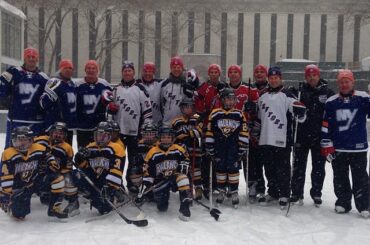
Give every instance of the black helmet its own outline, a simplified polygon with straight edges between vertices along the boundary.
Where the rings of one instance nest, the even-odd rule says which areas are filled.
[[[160,140],[159,146],[161,149],[166,150],[172,145],[175,137],[175,131],[170,127],[166,126],[162,126],[159,130],[159,134],[158,132],[159,138],[159,142]],[[172,142],[169,143],[163,142],[161,140],[163,136],[171,136],[172,138]]]
[[[223,89],[221,93],[220,94],[220,98],[223,99],[227,97],[234,96],[236,96],[234,90],[234,89],[228,87],[224,89]]]
[[[21,152],[26,152],[32,144],[33,142],[33,131],[27,126],[21,126],[13,129],[11,135],[12,146],[16,149]]]
[[[66,124],[63,122],[56,122],[52,125],[51,125],[48,131],[50,139],[52,144],[58,144],[63,142],[67,136],[67,132],[68,132]],[[59,135],[53,133],[58,131],[64,133],[61,135]]]
[[[98,146],[103,147],[101,146],[106,146],[111,140],[111,138],[113,130],[111,125],[112,124],[106,121],[102,121],[104,122],[100,122],[97,127],[95,132],[94,133],[94,140]]]
[[[229,109],[233,108],[236,102],[236,98],[237,100],[234,90],[231,88],[225,88],[220,94],[220,96],[223,108],[225,109]],[[234,104],[227,104],[225,100],[227,99],[225,98],[230,98],[234,100],[233,103]]]
[[[182,113],[188,116],[192,116],[190,115],[194,114],[194,109],[195,103],[193,98],[188,97],[184,97],[180,103],[180,109]],[[191,111],[187,110],[185,112],[185,108],[189,108],[188,107],[194,108]]]
[[[156,126],[156,125],[151,122],[146,122],[148,123],[144,123],[141,130],[142,133],[146,133],[153,132],[157,133],[158,131],[157,127]]]
[[[110,123],[107,121],[102,121],[104,122],[100,122],[97,127],[96,130],[98,132],[110,132],[110,134],[113,130],[111,123]]]
[[[156,126],[156,125],[151,122],[146,122],[148,123],[144,123],[141,129],[141,134],[142,138],[146,144],[154,144],[157,139],[158,130]]]
[[[116,121],[110,120],[111,121],[107,121],[111,124],[112,130],[114,132],[120,132],[120,127],[118,123]]]

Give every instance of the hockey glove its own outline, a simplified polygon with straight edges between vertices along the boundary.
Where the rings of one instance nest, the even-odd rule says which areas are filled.
[[[146,194],[148,193],[149,188],[151,188],[152,184],[151,182],[147,181],[144,180],[141,187],[141,190],[137,196],[134,201],[135,201],[136,204],[141,205],[142,205],[146,198]]]
[[[90,152],[88,148],[83,147],[82,146],[76,154],[75,157],[75,162],[78,164],[82,163],[84,161],[88,158],[90,157]]]
[[[297,117],[299,122],[301,122],[305,121],[306,117],[306,110],[307,110],[305,105],[302,102],[296,101],[293,104],[293,114]]]
[[[320,143],[321,147],[321,155],[325,157],[328,162],[332,162],[335,158],[336,157],[335,153],[335,149],[331,140],[327,139],[322,139]]]
[[[58,94],[57,96],[56,90],[61,82],[62,81],[51,81],[53,82],[48,82],[45,87],[45,92],[48,96],[52,102],[56,102],[58,99]]]
[[[219,94],[220,93],[227,87],[227,84],[223,82],[219,82],[216,86],[216,88]]]
[[[105,90],[102,92],[101,99],[102,102],[104,106],[105,104],[105,106],[109,104],[109,103],[114,101],[113,92],[109,90]]]
[[[189,170],[189,166],[188,162],[184,161],[181,161],[179,165],[177,167],[177,172],[185,175],[188,175]]]
[[[244,110],[245,112],[251,114],[249,115],[253,115],[257,114],[257,103],[253,102],[248,100],[248,101],[245,102],[244,106]]]
[[[116,114],[117,113],[119,109],[119,105],[113,102],[110,102],[107,107],[108,109],[108,113],[112,114]]]

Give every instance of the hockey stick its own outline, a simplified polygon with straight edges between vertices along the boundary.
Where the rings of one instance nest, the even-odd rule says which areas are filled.
[[[291,165],[290,181],[289,192],[291,192],[292,186],[292,180],[294,168],[295,154],[297,137],[298,125],[298,118],[296,115],[295,120],[293,142],[293,151]],[[301,98],[301,94],[303,83],[299,83],[298,94],[298,100],[299,102]],[[291,205],[290,198],[289,198],[288,202],[288,206],[285,217],[288,217],[290,211]]]
[[[14,85],[15,87],[14,83],[11,88],[11,95],[10,102],[8,110],[10,113],[9,112],[10,120],[10,127],[9,127],[10,129],[9,134],[10,132],[8,146],[10,147],[12,143],[11,138],[11,134],[13,130],[13,125],[14,127],[13,123],[14,117],[14,109],[13,107],[10,111],[10,107],[12,107],[14,102],[15,92],[15,90]],[[1,163],[0,165],[1,167]]]
[[[89,223],[93,221],[99,220],[109,216],[113,214],[113,212],[108,212],[110,213],[106,213],[101,215],[95,216],[85,220],[85,223]],[[133,200],[128,200],[128,201],[121,203],[116,206],[117,208],[121,208],[126,206],[130,204],[132,201]]]
[[[125,202],[121,203],[117,205],[117,208],[121,208],[127,206],[132,203],[133,205],[137,207],[140,211],[139,215],[137,215],[137,219],[138,217],[142,217],[139,219],[143,219],[145,215],[140,206],[140,205],[135,202],[135,198],[131,197],[124,188],[120,187],[120,188],[123,192],[128,198],[130,199]],[[111,215],[113,213],[111,212],[101,215],[97,216],[95,216],[89,219],[85,220],[85,223],[88,223],[93,221],[102,219]],[[166,181],[164,180],[146,190],[143,194],[144,195],[148,193],[157,187],[161,185]]]
[[[117,214],[128,224],[133,224],[139,227],[143,227],[148,225],[148,220],[144,219],[138,220],[133,220],[128,218],[123,214],[119,211],[119,210],[109,199],[102,195],[100,191],[96,185],[93,182],[82,170],[77,168],[78,171],[83,177],[91,186],[97,192],[98,192],[102,199],[106,201],[111,207],[113,209],[114,209]]]
[[[213,208],[205,204],[199,200],[193,199],[195,202],[202,206],[210,211],[210,215],[217,221],[218,221],[219,217],[222,213],[219,209],[215,208]]]
[[[195,190],[194,185],[195,163],[195,155],[196,151],[195,153],[196,142],[196,138],[193,139],[193,141],[192,160],[191,179],[191,184],[190,182],[191,186],[190,187],[193,198],[194,200],[194,192]]]
[[[244,158],[245,164],[244,162],[245,172],[246,190],[246,205],[248,205],[249,199],[249,168],[249,148],[245,154],[245,160]],[[251,101],[251,78],[249,78],[248,83],[248,89],[249,87],[248,96],[248,101]],[[248,119],[251,120],[250,116],[249,115]],[[248,149],[249,147],[249,145],[248,144]]]
[[[221,214],[220,210],[213,208],[213,159],[211,159],[210,163],[210,167],[209,190],[209,207],[204,206],[205,207],[210,210],[210,212],[211,216],[218,220],[220,214]],[[196,202],[203,206],[200,202]]]

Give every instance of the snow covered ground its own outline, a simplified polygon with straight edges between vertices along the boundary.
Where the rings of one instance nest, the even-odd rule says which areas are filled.
[[[332,185],[332,172],[330,164],[327,164],[327,175],[323,192],[323,205],[319,208],[314,207],[308,193],[310,184],[309,171],[308,171],[305,191],[306,197],[304,206],[292,206],[290,216],[285,218],[285,211],[281,211],[277,206],[269,207],[262,207],[255,205],[245,205],[245,182],[241,181],[240,192],[242,205],[236,210],[226,205],[219,208],[223,212],[218,223],[209,215],[208,211],[198,205],[194,204],[191,210],[193,215],[188,223],[177,219],[179,203],[178,194],[171,194],[170,207],[167,213],[159,214],[153,204],[146,204],[142,207],[149,221],[149,225],[143,229],[127,224],[115,214],[97,221],[85,223],[86,219],[97,214],[95,210],[90,211],[88,205],[82,204],[80,215],[69,219],[68,223],[50,223],[47,218],[46,207],[42,206],[37,198],[32,199],[32,211],[25,221],[14,221],[0,211],[0,237],[2,245],[20,244],[49,244],[53,245],[66,244],[92,245],[115,244],[141,244],[145,245],[168,244],[251,244],[255,245],[264,244],[369,244],[370,238],[370,220],[365,220],[359,217],[356,210],[352,210],[349,214],[339,215],[333,212],[335,198]],[[133,217],[137,214],[136,208],[130,207],[121,210],[128,216]],[[3,149],[4,134],[0,134],[0,149]]]

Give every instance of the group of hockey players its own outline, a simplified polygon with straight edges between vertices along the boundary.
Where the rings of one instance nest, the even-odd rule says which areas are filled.
[[[108,213],[129,199],[138,206],[146,202],[153,202],[162,213],[168,209],[170,191],[179,192],[180,202],[179,212],[181,220],[187,220],[191,217],[190,209],[192,202],[208,199],[214,194],[216,206],[230,202],[236,209],[239,203],[239,172],[243,168],[248,189],[247,198],[249,202],[264,206],[276,204],[285,209],[291,204],[303,205],[306,169],[308,153],[311,152],[312,166],[310,195],[315,205],[320,207],[325,171],[325,162],[331,162],[334,172],[335,212],[346,213],[351,210],[352,194],[361,217],[369,218],[369,179],[367,171],[367,143],[366,120],[370,110],[370,98],[367,93],[354,90],[355,78],[350,70],[338,71],[337,83],[339,91],[336,95],[320,77],[320,69],[315,65],[308,65],[304,70],[305,80],[297,87],[284,87],[282,73],[278,67],[255,66],[254,81],[242,82],[242,69],[237,65],[229,66],[227,72],[228,82],[221,81],[221,67],[212,63],[208,69],[209,79],[201,84],[194,70],[186,71],[181,57],[171,57],[169,77],[163,80],[155,79],[155,64],[148,62],[143,65],[141,79],[135,79],[135,65],[128,60],[122,63],[122,79],[116,86],[99,77],[99,64],[92,59],[85,64],[85,77],[78,80],[72,79],[74,67],[69,59],[61,60],[57,77],[50,78],[37,68],[38,50],[28,47],[24,52],[24,64],[19,67],[10,67],[0,76],[0,96],[9,100],[5,149],[2,154],[0,177],[0,205],[5,212],[17,219],[24,219],[30,212],[32,194],[38,194],[42,203],[48,205],[48,216],[59,219],[64,219],[79,214],[79,196],[89,200],[91,205],[101,214]],[[74,154],[72,146],[74,131],[77,136],[78,152]],[[349,177],[349,168],[352,175],[352,188]]]

